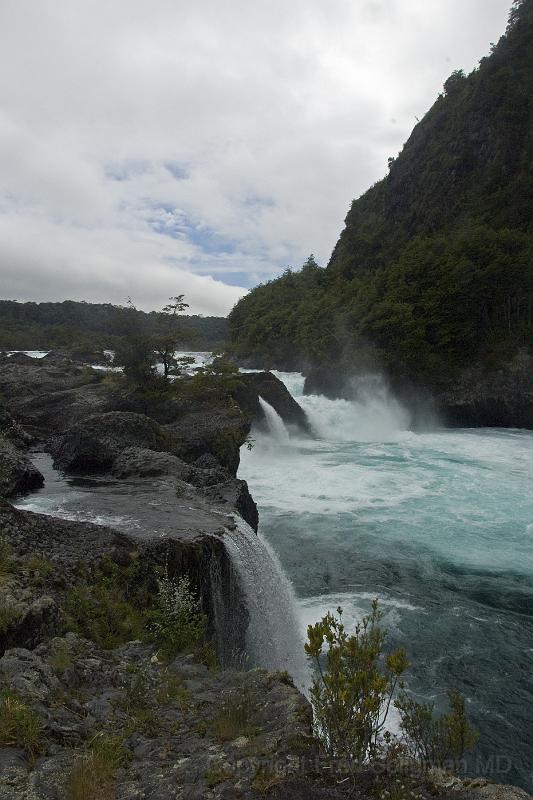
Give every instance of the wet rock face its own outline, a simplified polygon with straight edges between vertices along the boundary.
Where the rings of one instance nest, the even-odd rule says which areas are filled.
[[[240,407],[254,419],[259,421],[265,418],[259,400],[260,396],[274,408],[285,423],[299,428],[309,434],[310,428],[305,412],[291,395],[283,383],[270,372],[242,374],[239,379],[240,386],[232,393]]]
[[[323,367],[313,367],[306,374],[303,391],[305,395],[322,395],[330,399],[344,399],[349,400],[354,399],[349,384],[349,378],[343,370],[339,369],[331,369]]]

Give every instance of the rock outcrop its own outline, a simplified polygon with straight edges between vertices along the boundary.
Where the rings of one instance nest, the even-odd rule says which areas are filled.
[[[173,445],[172,438],[156,421],[145,415],[128,412],[108,412],[87,417],[65,432],[50,448],[57,467],[70,472],[89,472],[110,470],[115,460],[125,449],[140,448],[158,452],[172,452]]]
[[[305,432],[310,434],[310,427],[305,412],[289,392],[284,384],[270,372],[242,373],[239,382],[239,386],[232,394],[241,408],[255,420],[260,421],[264,419],[264,412],[259,401],[259,396],[272,406],[287,425],[296,427]]]
[[[0,497],[8,497],[18,494],[22,494],[40,488],[44,482],[43,476],[33,464],[25,452],[14,446],[10,441],[6,440],[0,434]]]
[[[175,533],[164,538],[142,539],[124,534],[106,526],[68,520],[14,509],[8,502],[0,500],[0,528],[3,544],[9,548],[9,564],[2,582],[2,603],[9,611],[3,631],[0,625],[0,652],[12,646],[32,647],[63,629],[62,610],[70,590],[82,583],[103,563],[112,563],[120,567],[137,564],[134,581],[141,582],[147,591],[153,594],[157,591],[157,575],[166,567],[171,574],[187,575],[209,620],[209,633],[215,643],[221,663],[228,664],[244,650],[244,640],[247,623],[247,613],[238,580],[224,544],[225,529],[234,525],[231,516],[209,515],[209,507],[201,508],[180,527],[180,519],[176,520]]]

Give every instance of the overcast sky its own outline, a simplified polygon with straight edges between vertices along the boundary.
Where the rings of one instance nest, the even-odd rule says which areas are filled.
[[[387,157],[396,155],[416,122],[432,104],[452,69],[472,70],[504,31],[510,0],[189,0],[0,0],[0,297],[24,300],[80,299],[124,303],[128,295],[142,309],[159,308],[169,296],[184,292],[193,313],[226,314],[246,289],[281,272],[287,265],[298,267],[312,251],[321,265],[327,263],[351,201],[386,173]]]

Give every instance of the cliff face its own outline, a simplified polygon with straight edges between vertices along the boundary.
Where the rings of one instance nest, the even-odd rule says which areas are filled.
[[[415,128],[397,158],[390,160],[389,174],[353,203],[326,270],[319,268],[311,257],[300,272],[290,272],[256,289],[238,303],[229,318],[236,357],[280,367],[296,363],[299,369],[336,369],[349,375],[378,370],[386,372],[394,383],[433,392],[446,408],[452,394],[458,399],[463,386],[484,395],[501,395],[501,373],[512,373],[517,354],[533,350],[533,117],[533,0],[514,2],[507,33],[471,75],[453,72],[432,108]],[[502,419],[530,418],[531,409],[517,414],[496,413]]]

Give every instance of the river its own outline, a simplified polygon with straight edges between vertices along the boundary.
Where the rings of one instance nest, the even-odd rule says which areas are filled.
[[[306,410],[317,438],[305,438],[270,419],[266,429],[254,431],[254,449],[243,448],[239,475],[247,480],[260,511],[260,533],[275,551],[293,585],[302,631],[327,611],[342,605],[345,620],[354,625],[369,609],[373,597],[379,597],[390,646],[405,646],[413,665],[407,680],[408,688],[420,698],[433,700],[438,708],[445,708],[446,688],[458,688],[466,697],[469,716],[482,735],[469,770],[531,789],[533,729],[533,432],[524,430],[488,429],[444,430],[436,425],[426,433],[409,431],[409,413],[396,402],[379,382],[371,383],[367,396],[357,402],[333,401],[317,396],[303,397],[303,377],[293,373],[276,373]]]

